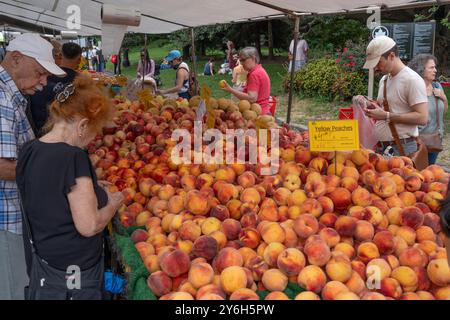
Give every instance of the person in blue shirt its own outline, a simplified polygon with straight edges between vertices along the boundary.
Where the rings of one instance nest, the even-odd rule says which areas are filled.
[[[209,61],[206,62],[204,67],[204,71],[203,74],[209,76],[214,76],[214,58],[210,58]]]
[[[156,93],[163,94],[177,93],[180,98],[190,99],[189,88],[190,88],[189,79],[189,74],[190,70],[188,65],[183,61],[182,56],[180,51],[176,50],[171,50],[165,60],[172,68],[176,70],[175,86],[171,88],[163,90],[160,90]]]

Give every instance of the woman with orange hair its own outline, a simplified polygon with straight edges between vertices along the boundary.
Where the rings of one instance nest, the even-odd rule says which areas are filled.
[[[96,175],[85,148],[112,116],[112,107],[108,99],[94,84],[90,78],[81,75],[57,94],[50,108],[49,131],[39,139],[27,143],[20,152],[16,170],[17,181],[23,204],[25,253],[30,281],[26,298],[31,299],[101,299],[103,282],[103,243],[102,232],[123,201],[121,192],[109,193],[106,182],[97,181]]]

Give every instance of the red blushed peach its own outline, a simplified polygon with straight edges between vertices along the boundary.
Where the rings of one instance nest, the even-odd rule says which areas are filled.
[[[291,192],[287,199],[287,205],[290,206],[299,206],[303,204],[306,201],[307,197],[304,191],[299,189],[292,192]]]
[[[212,295],[213,294],[218,296],[225,300],[226,296],[226,295],[224,291],[218,286],[214,284],[208,284],[198,289],[196,295],[196,299],[198,299],[199,300],[208,295]]]
[[[401,212],[404,210],[401,208],[394,208],[396,207],[389,209],[386,214],[386,218],[387,217],[390,224],[391,225],[395,225],[399,226],[401,222],[400,218]]]
[[[362,261],[356,260],[352,260],[351,263],[352,268],[354,272],[356,272],[364,281],[366,278],[366,265]]]
[[[226,268],[230,266],[243,266],[243,259],[239,251],[233,248],[227,247],[222,249],[221,249],[215,258],[213,262],[213,264],[218,273],[220,273]]]
[[[319,228],[319,225],[317,220],[313,215],[309,214],[304,214],[297,218],[294,222],[294,227],[293,225],[294,230],[300,238],[306,239],[307,238],[312,235],[317,233]]]
[[[307,243],[304,248],[304,252],[308,258],[308,262],[313,265],[320,266],[324,266],[328,262],[331,257],[331,253],[330,249],[324,240],[322,240],[319,235],[319,240],[317,240]]]
[[[381,173],[383,172],[387,172],[389,169],[388,162],[385,158],[381,157],[380,157],[375,161],[374,165],[376,170]]]
[[[252,204],[257,205],[260,203],[261,199],[259,192],[254,188],[247,188],[242,191],[240,199],[242,203],[248,203]]]
[[[389,208],[385,201],[378,199],[376,199],[372,201],[372,206],[376,207],[381,210],[382,215],[383,214],[387,214],[386,213],[389,209]]]
[[[397,174],[395,174],[391,176],[391,178],[395,183],[397,187],[396,189],[396,193],[399,194],[405,191],[405,182],[403,178],[399,175]]]
[[[319,296],[315,293],[310,291],[303,291],[296,296],[294,300],[321,300]]]
[[[332,248],[336,246],[340,241],[340,239],[341,239],[339,234],[335,229],[327,227],[324,228],[319,231],[319,234],[324,240],[330,248]]]
[[[410,192],[420,191],[422,183],[421,179],[417,176],[407,176],[405,179],[405,189]]]
[[[353,206],[349,208],[348,213],[347,215],[354,218],[358,220],[363,220],[364,218],[365,212],[365,208],[361,206]]]
[[[239,289],[246,288],[247,284],[247,276],[244,268],[237,266],[230,266],[225,269],[221,272],[220,279],[221,287],[227,294],[231,294]]]
[[[289,189],[282,187],[277,189],[273,195],[273,198],[275,201],[279,206],[283,206],[287,205],[287,202],[289,197],[292,193]]]
[[[447,175],[443,168],[441,166],[433,164],[427,167],[427,170],[431,171],[436,181],[439,181],[443,179]]]
[[[334,191],[328,194],[328,197],[333,201],[335,209],[338,211],[342,211],[345,210],[351,205],[352,201],[352,197],[351,193],[348,189],[344,188],[336,188]]]
[[[346,216],[339,216],[335,223],[335,228],[337,232],[338,232],[340,236],[348,237],[352,237],[354,233],[356,226],[356,219],[352,217]]]
[[[370,279],[376,276],[377,280],[381,280],[390,276],[392,270],[390,266],[386,260],[379,258],[371,260],[367,263],[366,272],[366,276],[369,280]]]
[[[252,187],[255,185],[256,181],[256,176],[253,172],[249,171],[247,171],[238,176],[237,181],[238,184],[244,188],[247,188]]]
[[[360,178],[364,185],[369,186],[374,186],[375,183],[378,178],[378,173],[377,173],[373,170],[366,170],[361,174],[361,178]]]
[[[221,249],[225,247],[228,241],[225,234],[221,231],[215,231],[209,234],[209,236],[213,238],[217,241],[218,245],[218,248]]]
[[[268,269],[263,275],[262,279],[261,279],[264,286],[267,290],[272,291],[284,291],[287,286],[288,282],[288,280],[287,276],[277,269]]]
[[[280,168],[279,175],[283,178],[290,174],[295,174],[299,176],[301,172],[301,168],[295,162],[291,161],[289,162],[283,163]]]
[[[276,243],[270,243],[265,249],[263,255],[264,260],[266,261],[269,266],[274,267],[277,265],[278,256],[285,250],[285,246],[283,244],[274,242]]]
[[[431,183],[435,181],[437,181],[436,180],[432,171],[427,169],[422,170],[420,173],[424,178],[424,182],[427,183]]]
[[[342,178],[340,183],[340,187],[344,188],[351,192],[352,192],[358,188],[359,187],[358,183],[359,182],[351,177],[344,177],[346,178]]]
[[[383,198],[387,198],[392,196],[395,195],[397,186],[396,185],[394,181],[394,180],[389,177],[381,177],[377,179],[376,180],[374,186],[373,184],[373,189],[376,194]]]
[[[299,176],[295,174],[288,174],[284,179],[283,183],[283,187],[284,187],[292,191],[299,189],[301,185],[301,180]]]
[[[403,238],[399,236],[395,236],[394,239],[395,246],[394,251],[395,255],[398,256],[399,256],[402,251],[407,248],[408,248],[408,246],[407,242]]]
[[[247,288],[242,288],[233,292],[230,297],[230,300],[259,300],[259,296],[252,290]]]
[[[322,224],[327,227],[334,228],[336,220],[338,218],[336,214],[332,213],[324,213],[326,214],[321,215],[319,219],[319,223]]]
[[[290,300],[288,296],[284,293],[279,291],[275,291],[271,292],[266,296],[264,300]]]
[[[274,222],[279,220],[278,209],[276,204],[274,200],[270,198],[265,198],[267,199],[264,199],[260,207],[260,210],[258,214],[260,220],[265,220]]]
[[[283,227],[283,228],[285,232],[285,241],[282,243],[287,247],[297,247],[299,240],[293,228],[289,227]]]
[[[237,199],[239,195],[239,191],[238,190],[234,185],[227,183],[228,184],[223,184],[217,193],[217,197],[222,204],[226,204],[228,202],[233,199]]]
[[[325,285],[327,279],[325,274],[322,269],[314,265],[308,265],[300,271],[297,280],[298,285],[304,289],[313,292],[317,294],[321,292]]]
[[[373,225],[369,222],[367,221],[361,220],[356,222],[356,226],[355,230],[354,235],[355,240],[362,242],[366,241],[370,241],[373,239],[374,235],[374,229]]]
[[[131,240],[132,240],[134,244],[136,244],[140,242],[144,242],[146,241],[148,237],[148,233],[144,230],[142,229],[138,229],[134,231],[131,236]]]
[[[344,178],[349,177],[355,179],[357,182],[359,179],[360,175],[357,169],[353,167],[344,167],[341,173],[341,178]]]
[[[342,292],[337,295],[334,300],[338,300],[336,301],[343,300],[360,300],[360,297],[356,294],[350,291],[348,292]]]
[[[437,192],[441,194],[444,198],[447,193],[447,185],[443,183],[439,182],[433,182],[429,184],[428,188],[428,192]]]
[[[165,254],[161,256],[159,263],[161,268],[165,273],[171,277],[176,277],[187,272],[190,266],[190,260],[188,255],[184,251],[180,250],[175,250]]]
[[[386,255],[393,253],[395,248],[395,244],[394,237],[391,232],[387,231],[381,231],[376,233],[373,239],[373,243],[377,246],[378,249],[381,254]]]
[[[269,222],[263,227],[261,229],[260,233],[264,241],[268,244],[275,242],[283,243],[285,239],[285,232],[281,226],[277,223],[273,222]]]
[[[392,275],[391,277],[397,280],[400,284],[405,292],[414,292],[417,287],[418,282],[418,278],[416,274],[413,269],[410,268],[405,266],[400,266],[392,271]]]
[[[236,220],[232,219],[227,219],[222,222],[221,226],[221,230],[226,236],[228,240],[234,240],[238,239],[240,233],[242,228],[240,222]]]
[[[420,226],[420,227],[416,229],[416,239],[419,243],[427,240],[432,241],[434,241],[436,237],[435,233],[434,233],[433,229],[427,226]]]
[[[283,273],[289,277],[298,275],[301,270],[305,267],[306,261],[305,257],[301,251],[295,248],[287,248],[280,253],[277,259],[277,266]]]
[[[393,157],[388,160],[389,165],[389,169],[400,168],[402,168],[406,165],[401,157]]]
[[[343,254],[335,255],[328,262],[326,266],[326,273],[331,280],[338,281],[344,283],[350,279],[352,274],[352,268],[351,263],[347,256]]]
[[[259,233],[256,229],[252,228],[245,228],[243,229],[242,229],[239,235],[239,239],[240,243],[244,246],[252,249],[257,248],[260,243],[261,237]]]
[[[215,178],[218,182],[218,180],[223,180],[229,183],[231,183],[235,180],[236,174],[232,168],[227,166],[224,166],[216,171],[215,174]]]
[[[392,278],[385,278],[381,280],[379,292],[384,295],[388,297],[390,297],[394,299],[398,299],[402,296],[403,292],[402,288],[400,284],[396,279]]]
[[[155,251],[154,247],[149,243],[145,242],[139,242],[135,244],[135,247],[141,257],[142,260],[144,260],[146,256],[154,255]]]
[[[364,220],[365,220],[376,226],[380,225],[380,224],[383,220],[383,215],[382,211],[378,208],[374,206],[369,206],[365,208],[364,215]]]
[[[325,183],[326,187],[326,193],[329,193],[335,190],[340,184],[340,179],[338,176],[334,175],[328,175],[324,177],[323,178],[323,182]]]
[[[399,198],[401,199],[403,203],[406,207],[415,205],[416,203],[416,198],[414,194],[408,191],[405,191],[399,194]]]
[[[321,179],[314,180],[316,179],[312,179],[306,183],[304,187],[304,188],[306,195],[310,198],[317,198],[326,194],[326,190],[327,192],[326,185]]]
[[[218,245],[217,241],[213,238],[209,236],[204,235],[195,240],[193,250],[192,252],[195,257],[202,257],[206,259],[206,260],[210,260],[215,257],[218,251]]]
[[[426,269],[422,267],[414,267],[413,269],[415,272],[418,278],[418,282],[417,289],[415,290],[422,291],[429,291],[431,286],[431,283],[428,277]]]
[[[184,222],[181,226],[179,230],[179,235],[181,239],[186,240],[195,241],[201,234],[201,228],[194,222],[189,220]]]
[[[369,153],[367,150],[361,149],[362,150],[357,150],[353,151],[351,157],[351,161],[358,166],[360,166],[369,161]]]
[[[374,292],[366,292],[361,295],[361,300],[387,300],[385,296],[380,293]]]
[[[346,285],[341,282],[337,281],[331,281],[327,283],[326,284],[321,293],[323,299],[326,300],[335,300],[337,296],[341,293],[349,292],[349,290]]]
[[[423,203],[424,203],[429,207],[432,212],[438,212],[438,211],[440,207],[440,201],[444,200],[443,199],[443,195],[438,192],[432,191],[430,192],[428,192],[423,198]]]
[[[321,206],[322,206],[323,212],[324,213],[330,213],[334,212],[334,204],[332,200],[328,197],[324,196],[322,196],[317,199]]]
[[[302,164],[306,166],[308,165],[312,158],[311,152],[307,148],[303,147],[300,147],[296,149],[296,150],[294,158],[295,162],[298,163]]]
[[[408,246],[412,246],[415,242],[416,238],[416,235],[415,230],[407,226],[401,226],[397,231],[396,236],[399,237],[403,238],[406,242]]]
[[[240,220],[242,228],[243,227],[248,227],[255,228],[259,223],[259,218],[257,214],[253,212],[250,212],[243,215],[242,216]]]
[[[435,256],[437,253],[438,247],[435,241],[429,240],[424,240],[419,243],[413,246],[420,249],[426,253],[430,258]]]
[[[370,205],[372,201],[370,193],[367,189],[359,187],[352,192],[352,201],[354,205],[359,206],[365,207]]]
[[[404,204],[400,198],[396,195],[394,195],[394,196],[386,198],[385,201],[389,208],[398,207],[404,208],[405,207]]]
[[[200,192],[196,190],[191,190],[193,191],[189,191],[186,195],[185,204],[185,208],[190,212],[195,215],[205,215],[209,212],[210,208],[209,202],[208,202],[207,198],[203,196]]]
[[[416,229],[422,225],[424,220],[424,216],[422,212],[419,208],[412,206],[403,209],[400,215],[400,224],[403,226],[407,226],[413,229]]]
[[[337,252],[345,254],[350,259],[352,259],[353,258],[355,254],[355,250],[353,246],[349,244],[341,242],[334,247],[334,248],[333,252]]]
[[[427,273],[429,278],[432,282],[434,284],[438,286],[445,286],[449,284],[450,282],[450,269],[447,261],[445,260],[447,259],[435,259],[431,261],[430,262],[427,267]]]
[[[260,281],[265,271],[269,270],[269,265],[264,260],[262,257],[257,255],[257,256],[250,258],[246,264],[245,267],[249,269],[252,273],[254,281]]]
[[[172,281],[170,277],[168,275],[161,271],[156,271],[149,276],[147,280],[147,284],[148,286],[156,296],[162,296],[171,292],[172,288]]]
[[[202,234],[207,235],[211,234],[213,232],[220,230],[221,226],[221,221],[214,217],[209,217],[205,219],[201,225]]]
[[[357,251],[357,255],[359,259],[365,263],[367,263],[371,260],[379,257],[380,255],[378,248],[374,243],[370,242],[364,242],[359,245]]]
[[[191,267],[188,274],[188,281],[197,289],[198,289],[204,286],[211,284],[214,278],[214,273],[213,269],[210,264],[201,262],[193,265]]]
[[[431,212],[429,212],[424,214],[424,221],[423,225],[430,227],[436,233],[437,233],[441,230],[440,219],[439,215]]]
[[[366,290],[366,285],[362,277],[356,271],[352,270],[352,274],[350,278],[345,284],[349,290],[357,295],[359,295]]]
[[[309,162],[308,168],[321,174],[324,175],[326,174],[328,167],[328,163],[326,159],[318,157],[314,158]]]
[[[450,298],[450,286],[447,285],[447,286],[436,289],[435,294],[436,299],[439,300],[449,300]]]
[[[317,218],[321,216],[323,212],[323,209],[320,203],[315,199],[307,199],[302,205],[301,204],[302,214],[307,214],[307,213],[311,214]]]

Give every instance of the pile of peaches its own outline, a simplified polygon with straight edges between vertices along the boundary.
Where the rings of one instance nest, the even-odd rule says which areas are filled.
[[[287,140],[281,148],[277,173],[269,176],[261,175],[262,164],[176,164],[170,159],[171,151],[177,142],[171,139],[171,131],[180,127],[192,129],[197,103],[193,101],[170,101],[158,98],[145,108],[140,102],[116,101],[118,110],[114,128],[107,129],[90,144],[89,153],[99,178],[110,182],[112,191],[122,190],[126,201],[117,214],[124,227],[141,226],[130,236],[149,273],[147,283],[152,292],[161,299],[175,300],[179,299],[244,300],[259,299],[257,291],[270,291],[265,299],[289,299],[284,292],[289,282],[297,283],[304,291],[295,296],[296,300],[324,299],[333,300],[450,299],[450,272],[438,213],[440,202],[446,195],[449,176],[440,166],[433,165],[421,171],[416,170],[408,157],[394,157],[388,160],[368,150],[348,152],[311,152],[303,145]],[[246,125],[252,125],[251,120],[244,119]]]

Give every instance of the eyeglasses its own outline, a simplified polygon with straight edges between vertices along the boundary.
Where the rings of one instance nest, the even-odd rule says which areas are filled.
[[[68,84],[70,85],[65,86],[65,87],[62,91],[57,94],[55,98],[59,103],[63,103],[64,102],[74,93],[75,89],[73,83]]]

